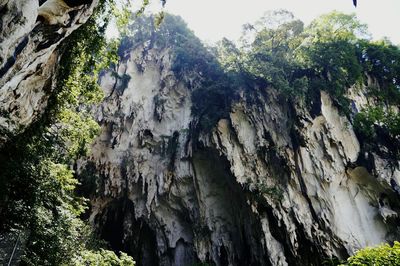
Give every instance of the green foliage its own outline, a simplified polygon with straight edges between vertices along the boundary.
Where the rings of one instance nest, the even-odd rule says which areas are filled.
[[[59,65],[56,88],[54,94],[50,95],[48,107],[42,117],[21,134],[5,145],[0,152],[0,217],[8,217],[0,220],[0,232],[17,229],[28,232],[26,247],[23,257],[23,263],[29,265],[71,265],[82,253],[84,257],[90,254],[100,254],[110,261],[123,263],[110,265],[132,265],[132,260],[124,255],[119,258],[108,251],[88,251],[92,248],[97,248],[90,228],[79,218],[86,208],[86,200],[76,195],[75,189],[79,184],[70,166],[75,159],[85,154],[99,130],[99,126],[91,117],[85,106],[97,103],[102,99],[103,95],[97,81],[99,71],[117,60],[116,41],[108,42],[103,35],[110,15],[112,2],[101,1],[94,15],[83,25],[69,36],[62,48],[62,57]]]
[[[388,244],[383,244],[376,247],[368,247],[361,250],[357,251],[355,255],[350,257],[344,265],[355,266],[375,266],[373,265],[385,266],[400,265],[400,242],[395,241],[392,247]]]
[[[336,266],[341,264],[341,262],[338,258],[334,257],[332,258],[323,259],[322,264],[320,265],[325,266]]]
[[[312,91],[326,90],[340,103],[346,107],[347,103],[344,98],[346,88],[361,80],[363,67],[359,61],[357,46],[354,44],[359,36],[366,36],[366,27],[355,19],[355,15],[347,15],[335,12],[325,15],[314,21],[305,29],[301,21],[295,19],[291,13],[283,10],[268,13],[255,24],[246,26],[246,35],[251,37],[244,38],[243,47],[239,49],[225,41],[220,44],[219,52],[220,62],[229,68],[247,72],[258,83],[263,86],[270,85],[281,91],[283,95],[289,98],[293,96],[300,97],[307,95],[313,95]]]
[[[65,164],[61,163],[62,157],[46,136],[37,136],[35,131],[33,137],[29,138],[27,134],[16,139],[17,143],[3,149],[1,153],[1,182],[5,190],[1,200],[1,215],[8,218],[1,221],[1,230],[20,229],[28,231],[28,239],[23,260],[27,265],[59,265],[70,261],[76,252],[84,248],[86,239],[90,237],[89,228],[78,218],[85,208],[85,200],[75,195],[74,190],[78,183],[69,167]]]
[[[101,249],[97,251],[85,250],[78,256],[74,258],[73,265],[80,266],[85,266],[89,265],[98,266],[134,266],[135,264],[132,258],[125,253],[121,252],[120,257],[118,257],[114,252],[107,250]]]
[[[306,30],[307,37],[308,41],[313,42],[326,42],[338,40],[355,41],[359,39],[369,39],[370,36],[368,32],[367,26],[359,21],[354,13],[352,14],[346,14],[334,11],[327,14],[323,15],[311,22],[310,26]]]
[[[205,48],[180,18],[166,14],[161,24],[157,27],[153,17],[142,17],[130,25],[119,49],[121,57],[127,48],[134,48],[141,45],[145,48],[171,49],[172,68],[179,80],[185,81],[188,86],[192,88],[193,114],[199,118],[199,128],[206,130],[212,129],[218,120],[228,116],[231,101],[235,96],[236,89],[242,87],[275,87],[287,100],[304,100],[308,103],[314,102],[321,89],[328,92],[342,111],[349,113],[350,103],[346,97],[347,89],[356,84],[362,84],[368,75],[379,77],[379,89],[370,91],[381,101],[387,101],[391,104],[399,103],[399,81],[398,77],[400,57],[398,48],[386,42],[371,42],[365,25],[359,22],[353,14],[348,15],[336,12],[321,16],[306,27],[289,12],[281,10],[268,13],[253,25],[246,25],[241,48],[225,38],[212,49]],[[390,122],[391,126],[386,126],[391,130],[396,130],[396,119],[389,119],[388,112],[385,119],[377,122]],[[361,124],[362,113],[358,119],[357,125]],[[198,74],[195,80],[191,74]],[[393,131],[392,136],[397,134]]]
[[[180,79],[188,83],[191,83],[187,78],[188,74],[195,72],[199,73],[202,77],[215,75],[214,69],[217,65],[215,58],[207,50],[201,42],[188,27],[181,17],[168,14],[163,14],[162,21],[158,26],[153,16],[142,16],[136,19],[128,26],[128,30],[123,37],[119,51],[121,55],[125,51],[130,48],[135,48],[141,45],[147,49],[156,48],[161,50],[168,48],[172,50],[171,53],[172,69]]]
[[[324,42],[318,42],[314,43],[308,47],[301,48],[299,52],[298,59],[299,57],[305,69],[312,69],[313,75],[310,79],[310,86],[312,90],[325,90],[340,104],[343,109],[347,109],[349,104],[345,97],[345,93],[349,87],[362,80],[362,68],[358,60],[356,48],[353,44],[345,40],[334,40],[336,41]]]
[[[192,92],[192,100],[193,104],[192,109],[193,114],[199,118],[199,128],[202,130],[208,131],[215,126],[219,119],[224,118],[228,118],[229,113],[230,109],[230,104],[232,100],[233,94],[231,85],[227,83],[227,81],[222,78],[219,80],[217,79],[214,84],[205,85],[205,86],[197,89]]]
[[[241,53],[240,49],[236,47],[236,45],[231,41],[225,38],[223,38],[217,45],[216,50],[217,58],[219,62],[219,63],[226,73],[227,72],[239,72],[243,71],[241,61],[240,62]]]
[[[387,110],[381,106],[376,106],[374,107],[369,107],[356,114],[354,121],[354,125],[356,130],[370,140],[373,140],[376,136],[376,132],[375,127],[384,127],[394,139],[400,137],[400,114],[391,110]]]
[[[365,137],[370,140],[377,138],[376,129],[380,127],[386,130],[389,136],[395,139],[399,139],[400,135],[400,114],[395,110],[400,104],[400,80],[398,76],[400,72],[400,49],[385,40],[377,42],[370,42],[362,41],[358,43],[360,54],[360,60],[362,64],[364,72],[377,81],[377,85],[368,87],[368,91],[371,96],[376,99],[377,106],[368,106],[359,112],[356,116],[354,122],[355,129]]]
[[[278,201],[282,200],[283,198],[283,192],[280,188],[273,186],[268,186],[265,184],[260,184],[258,187],[258,188],[260,195],[267,197],[270,197]]]
[[[336,12],[332,12],[313,21],[305,30],[304,34],[305,38],[302,44],[296,51],[296,59],[303,69],[311,70],[310,83],[310,89],[314,91],[323,90],[327,91],[333,98],[340,105],[344,111],[348,111],[349,106],[349,102],[345,96],[347,89],[353,85],[362,81],[363,77],[362,66],[359,60],[359,52],[356,43],[360,37],[368,37],[366,26],[358,21],[353,13],[349,15]]]
[[[295,95],[299,96],[303,95],[308,83],[308,79],[304,76],[298,75],[297,70],[300,68],[294,56],[295,48],[300,45],[302,39],[303,29],[303,23],[295,18],[290,12],[283,10],[277,11],[269,12],[254,25],[246,25],[245,30],[245,34],[254,40],[249,44],[244,37],[243,40],[244,46],[239,54],[235,60],[240,60],[235,64],[241,66],[238,68],[250,75],[258,83],[262,86],[270,85],[282,91],[285,96],[290,97]],[[225,58],[222,60],[228,60],[229,57],[220,52],[220,57]]]
[[[358,21],[354,14],[347,15],[337,12],[333,12],[316,19],[304,29],[302,22],[295,19],[293,15],[286,11],[281,10],[268,13],[253,25],[246,25],[241,48],[225,39],[220,42],[216,48],[219,62],[223,67],[226,74],[233,76],[232,73],[249,83],[254,83],[263,88],[271,86],[278,90],[289,100],[305,100],[310,106],[319,96],[319,91],[324,90],[329,93],[342,112],[349,114],[350,108],[350,101],[346,96],[348,88],[355,85],[362,86],[370,76],[377,81],[377,85],[368,89],[370,95],[376,99],[378,107],[374,106],[366,108],[355,116],[355,129],[369,138],[376,136],[375,128],[380,127],[386,129],[393,138],[399,138],[399,116],[395,110],[395,106],[400,106],[400,80],[398,76],[400,72],[400,49],[387,41],[370,42],[366,26]]]
[[[400,49],[389,42],[384,40],[376,42],[359,42],[360,56],[364,71],[377,80],[379,87],[374,87],[370,88],[370,93],[384,103],[391,105],[395,105],[400,103],[400,80],[399,76],[400,70]]]
[[[374,126],[378,121],[382,121],[384,117],[384,112],[382,108],[378,107],[374,108],[370,108],[361,112],[357,113],[357,114],[354,120],[354,127],[367,138],[372,139],[375,137],[375,130]]]
[[[129,49],[134,49],[140,46],[144,47],[144,53],[153,48],[161,50],[165,49],[169,49],[171,57],[171,68],[178,80],[184,82],[192,91],[192,112],[198,120],[198,126],[200,130],[208,130],[213,127],[219,119],[228,115],[230,103],[233,95],[230,83],[224,74],[218,62],[212,52],[202,44],[202,43],[187,26],[181,17],[164,14],[163,19],[161,24],[157,26],[153,17],[142,16],[129,25],[129,29],[123,37],[119,51],[120,56],[124,56],[125,51]]]

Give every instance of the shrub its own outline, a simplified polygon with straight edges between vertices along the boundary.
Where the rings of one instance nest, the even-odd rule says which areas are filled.
[[[385,266],[400,265],[400,242],[395,241],[392,247],[388,244],[382,244],[378,246],[374,247],[368,247],[361,250],[357,251],[355,255],[351,256],[344,265],[365,266]]]

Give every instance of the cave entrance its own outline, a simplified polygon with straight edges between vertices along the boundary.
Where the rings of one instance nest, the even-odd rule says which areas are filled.
[[[100,216],[98,223],[101,238],[108,242],[111,249],[117,252],[121,251],[131,255],[139,266],[148,266],[159,265],[159,261],[157,253],[157,243],[155,233],[143,218],[136,219],[134,213],[134,204],[128,199],[119,199],[111,202]]]

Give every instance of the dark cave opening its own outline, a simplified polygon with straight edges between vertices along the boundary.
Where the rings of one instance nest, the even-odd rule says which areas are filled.
[[[101,215],[99,224],[101,238],[108,242],[112,250],[117,251],[121,251],[126,253],[134,258],[138,266],[143,265],[150,266],[159,265],[159,261],[157,251],[157,243],[155,233],[144,219],[136,219],[134,216],[134,204],[128,199],[122,199],[112,201]]]

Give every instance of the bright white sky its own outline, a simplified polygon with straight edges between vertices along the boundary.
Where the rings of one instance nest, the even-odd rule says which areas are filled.
[[[268,10],[281,9],[286,9],[294,13],[295,16],[307,24],[312,20],[322,14],[335,10],[347,13],[355,12],[358,18],[369,26],[369,29],[375,40],[386,36],[396,44],[400,44],[400,0],[358,0],[358,5],[356,9],[353,5],[352,0],[168,0],[164,11],[181,16],[200,39],[207,42],[214,42],[226,37],[232,40],[236,40],[240,36],[243,24],[254,21],[261,17],[264,12]]]

